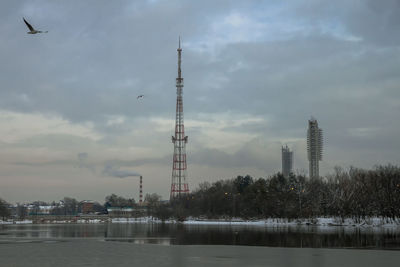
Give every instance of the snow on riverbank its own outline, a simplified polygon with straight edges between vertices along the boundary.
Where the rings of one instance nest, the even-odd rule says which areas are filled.
[[[368,218],[364,219],[356,220],[352,218],[341,219],[339,218],[317,218],[317,222],[316,223],[317,225],[328,226],[358,226],[369,227],[367,226],[376,227],[400,227],[400,218],[398,218],[394,220],[390,218],[385,218],[371,217],[373,218]]]
[[[163,223],[172,224],[179,223],[187,225],[227,225],[236,226],[236,225],[268,227],[273,226],[322,226],[326,227],[333,226],[360,227],[373,227],[396,228],[400,228],[400,217],[394,220],[389,218],[381,218],[375,217],[358,220],[350,218],[343,219],[334,217],[324,218],[296,219],[278,218],[272,218],[261,220],[244,220],[239,218],[223,219],[214,219],[216,220],[209,219],[189,218],[182,222],[170,219],[163,222],[157,218],[151,217],[141,217],[137,218],[111,218],[106,221],[98,219],[79,219],[75,221],[68,221],[64,220],[60,221],[52,221],[48,223],[78,223],[82,224],[87,223],[92,224],[96,224],[109,222],[114,223]],[[0,220],[0,224],[33,224],[32,220],[12,221],[13,220],[4,221]]]
[[[261,226],[289,226],[302,225],[325,226],[341,226],[364,227],[389,227],[400,228],[400,219],[379,218],[375,217],[362,220],[356,220],[351,218],[347,218],[343,220],[340,218],[335,218],[332,217],[328,218],[297,219],[292,220],[284,218],[272,218],[261,220],[245,220],[238,218],[233,218],[229,220],[222,219],[216,220],[209,220],[194,218],[189,218],[182,222],[178,222],[175,220],[167,220],[163,222],[169,224],[180,223],[190,225],[238,225]],[[110,221],[113,223],[162,223],[162,221],[158,219],[150,217],[144,217],[140,218],[114,218]]]
[[[103,223],[103,221],[99,219],[79,219],[81,220],[77,220],[76,223],[88,223],[90,224]]]
[[[149,217],[140,217],[136,218],[114,218],[110,221],[113,223],[162,223],[162,221],[155,218]]]
[[[12,221],[13,220],[4,221],[0,220],[0,224],[32,224],[32,220],[28,220]]]

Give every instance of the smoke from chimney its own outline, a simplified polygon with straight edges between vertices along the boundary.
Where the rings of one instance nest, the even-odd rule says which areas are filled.
[[[103,171],[102,170],[103,175],[111,176],[112,177],[123,178],[135,176],[140,176],[142,175],[134,171],[122,170],[117,169],[110,164],[106,164]]]

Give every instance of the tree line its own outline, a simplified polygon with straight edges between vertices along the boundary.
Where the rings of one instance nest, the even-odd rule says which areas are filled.
[[[149,215],[162,219],[175,218],[181,221],[190,216],[202,218],[240,218],[249,219],[278,218],[313,218],[323,216],[331,216],[345,218],[351,217],[358,220],[370,217],[400,218],[400,168],[392,165],[385,166],[378,166],[371,170],[352,168],[345,170],[336,166],[334,173],[318,179],[310,179],[302,175],[290,174],[287,178],[280,173],[278,173],[266,178],[255,179],[248,175],[226,180],[220,180],[213,183],[203,182],[191,193],[168,202],[162,202],[160,196],[156,194],[147,194],[144,201]],[[133,198],[124,198],[113,194],[106,197],[104,204],[94,203],[94,211],[98,213],[107,213],[107,207],[134,207],[138,205]],[[81,212],[81,204],[76,199],[66,197],[59,203],[50,203],[54,207],[50,214],[55,215],[75,215]],[[11,216],[10,205],[0,198],[0,218],[5,218]],[[18,218],[22,218],[27,215],[26,207],[18,204],[14,212]],[[37,207],[50,204],[38,201],[32,204]]]
[[[400,217],[400,167],[388,165],[386,166],[378,166],[371,170],[358,169],[352,167],[346,171],[336,166],[334,173],[318,179],[310,179],[302,175],[292,174],[285,178],[280,172],[268,178],[261,178],[255,179],[249,175],[241,176],[228,180],[220,180],[211,184],[207,182],[200,184],[197,189],[187,196],[176,199],[170,203],[169,214],[165,210],[168,206],[160,207],[158,217],[166,217],[172,214],[174,217],[184,218],[188,216],[214,218],[228,217],[255,218],[312,218],[320,216],[331,216],[344,218],[351,217],[357,220],[375,216],[394,219]]]

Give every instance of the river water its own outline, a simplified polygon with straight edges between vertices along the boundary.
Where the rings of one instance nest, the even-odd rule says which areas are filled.
[[[0,225],[0,266],[135,266],[140,263],[144,266],[305,266],[399,266],[400,258],[400,229],[392,228],[323,227],[305,226],[268,227],[264,226],[250,226],[159,224],[121,224],[54,224]]]

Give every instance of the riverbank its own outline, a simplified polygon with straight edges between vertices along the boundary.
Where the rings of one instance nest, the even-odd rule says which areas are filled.
[[[167,220],[163,223],[178,223],[190,225],[243,225],[266,226],[313,225],[316,226],[340,226],[363,227],[400,227],[400,219],[381,218],[377,217],[356,220],[352,218],[346,218],[344,219],[331,217],[327,218],[321,218],[301,219],[273,218],[258,220],[246,220],[239,218],[225,219],[211,220],[207,219],[189,218],[185,221],[179,222],[175,220]],[[162,223],[162,221],[158,219],[147,217],[143,218],[114,218],[110,221],[113,223]]]
[[[221,219],[209,220],[211,219],[189,218],[185,221],[179,222],[175,220],[168,220],[162,221],[156,218],[150,217],[141,217],[137,218],[114,218],[92,219],[89,218],[72,220],[64,220],[60,219],[56,220],[42,220],[41,223],[58,224],[66,223],[64,224],[73,223],[83,224],[87,223],[91,224],[108,223],[161,223],[174,224],[176,223],[188,225],[231,225],[276,226],[290,226],[301,225],[305,226],[309,225],[316,226],[337,226],[360,227],[389,227],[400,228],[400,219],[383,218],[375,217],[357,220],[352,218],[344,218],[346,219],[331,217],[327,218],[319,217],[321,218],[299,219],[273,218],[258,220],[246,220],[239,218]],[[38,223],[31,220],[17,220],[1,221],[0,219],[0,224],[27,224]]]

